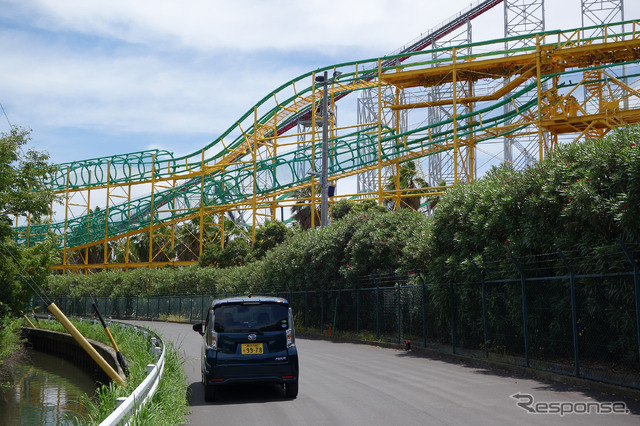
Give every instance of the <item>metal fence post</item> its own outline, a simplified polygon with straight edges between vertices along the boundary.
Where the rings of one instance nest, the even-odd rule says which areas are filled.
[[[401,299],[401,294],[400,283],[395,272],[393,272],[393,276],[394,280],[397,290],[397,330],[398,344],[401,344],[402,322]]]
[[[323,330],[324,324],[324,301],[325,289],[321,290],[320,309],[321,307],[320,326],[320,330]]]
[[[525,356],[525,361],[526,367],[530,367],[529,347],[528,330],[528,317],[527,310],[526,287],[526,278],[524,273],[521,269],[515,257],[510,256],[513,263],[521,276],[521,284],[523,323],[524,344]]]
[[[342,288],[338,287],[336,300],[334,313],[333,322],[332,332],[332,336],[335,336],[336,326],[338,307],[338,306],[341,294],[341,289]],[[336,281],[336,286],[338,285]]]
[[[451,335],[452,353],[455,354],[456,352],[455,327],[455,306],[453,281],[450,281],[449,284],[450,306],[450,321]],[[445,266],[441,264],[441,269],[445,278],[447,272]]]
[[[471,263],[479,275],[481,280],[481,294],[482,302],[483,322],[484,342],[484,346],[485,358],[488,358],[488,332],[487,319],[486,296],[486,289],[484,275],[483,271],[478,267],[475,261],[471,260]]]
[[[305,307],[304,312],[305,310],[304,317],[304,321],[305,329],[309,328],[308,327],[308,288],[305,283]]]
[[[640,356],[640,270],[637,263],[629,251],[627,247],[621,240],[619,243],[623,251],[632,265],[633,269],[634,279],[635,305],[636,311],[636,321],[637,339],[639,358]]]
[[[376,287],[376,338],[379,339],[380,337],[380,320],[379,316],[380,304],[380,297],[379,290],[380,290],[376,279],[374,275],[375,274],[371,274],[371,277]]]
[[[356,335],[359,335],[360,329],[359,323],[360,311],[360,292],[359,283],[356,287]]]
[[[200,319],[201,323],[206,318],[204,304],[204,295],[201,295],[201,304]]]
[[[573,346],[574,352],[574,370],[576,377],[580,377],[579,360],[579,348],[578,344],[577,321],[576,295],[575,288],[575,275],[573,270],[571,266],[561,250],[558,250],[558,253],[569,272],[570,276],[571,307],[572,315]]]
[[[451,306],[450,313],[451,331],[452,349],[452,353],[456,355],[456,347],[455,324],[455,301],[454,296],[455,298],[453,283],[452,281],[449,282],[450,296],[450,308]]]
[[[427,330],[426,309],[426,305],[427,301],[426,296],[426,286],[425,281],[421,273],[417,273],[421,281],[422,285],[422,318],[423,340],[423,347],[426,348],[427,346]]]

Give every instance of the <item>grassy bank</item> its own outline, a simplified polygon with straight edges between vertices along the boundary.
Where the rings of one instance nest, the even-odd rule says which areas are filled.
[[[119,386],[113,383],[100,386],[93,397],[88,396],[84,402],[88,409],[89,413],[86,424],[98,424],[108,416],[116,407],[116,400],[120,397],[127,397],[145,378],[147,374],[146,365],[156,363],[155,357],[152,353],[149,338],[138,331],[115,324],[111,324],[109,328],[120,350],[126,358],[130,372],[126,387]],[[186,377],[182,368],[183,361],[171,343],[165,343],[166,347],[164,372],[158,388],[152,400],[139,412],[136,420],[137,424],[171,425],[184,424],[188,410]],[[73,320],[72,322],[85,337],[110,345],[107,335],[100,324],[95,324],[91,321],[81,321]],[[42,327],[51,330],[66,332],[62,326],[56,321],[41,321]]]
[[[22,359],[23,355],[20,338],[19,328],[22,320],[12,319],[0,319],[0,390],[11,386],[10,377],[10,373],[17,363]]]

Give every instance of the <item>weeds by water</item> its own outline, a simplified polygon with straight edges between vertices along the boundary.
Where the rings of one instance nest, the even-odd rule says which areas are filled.
[[[23,357],[23,352],[21,349],[20,334],[19,332],[20,320],[11,320],[7,319],[0,322],[0,391],[11,386],[11,372]]]
[[[98,424],[112,413],[116,406],[116,400],[120,397],[127,397],[145,378],[147,374],[146,366],[157,362],[151,350],[150,336],[126,327],[122,327],[118,324],[112,324],[109,328],[121,351],[126,358],[130,372],[125,388],[112,382],[107,385],[100,386],[92,397],[86,396],[84,402],[89,412],[85,424]],[[137,415],[132,424],[175,425],[185,423],[188,410],[186,376],[182,367],[183,361],[171,343],[165,343],[165,359],[164,372],[158,388],[153,398]],[[91,321],[80,321],[72,320],[73,324],[87,338],[99,341],[111,345],[102,326]],[[43,328],[65,332],[64,328],[56,321],[41,321]]]

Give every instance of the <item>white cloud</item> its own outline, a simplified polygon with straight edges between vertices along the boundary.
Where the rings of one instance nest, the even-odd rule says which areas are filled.
[[[324,65],[380,55],[393,51],[470,4],[470,0],[452,0],[435,8],[433,2],[405,0],[335,0],[319,2],[274,0],[237,0],[233,1],[207,0],[111,0],[107,1],[65,0],[0,0],[0,49],[3,53],[3,75],[0,81],[0,101],[14,124],[29,126],[53,139],[37,141],[56,158],[76,155],[75,131],[85,138],[115,135],[114,141],[129,138],[129,143],[96,144],[82,148],[92,156],[141,150],[149,146],[178,146],[175,151],[185,152],[186,145],[196,147],[197,141],[210,142],[271,90],[303,73]],[[547,3],[548,28],[580,26],[580,0]],[[473,21],[474,40],[500,37],[502,33],[502,8],[500,4],[488,16]],[[640,4],[625,2],[627,20],[639,15]],[[351,113],[343,108],[341,118]]]
[[[179,46],[204,51],[220,49],[258,50],[266,48],[289,49],[321,48],[325,46],[380,46],[386,51],[395,49],[401,40],[406,41],[448,17],[460,8],[467,6],[469,2],[457,0],[449,7],[434,8],[432,3],[406,0],[326,0],[321,2],[278,0],[238,0],[233,2],[217,0],[136,0],[87,1],[83,0],[42,0],[25,3],[18,0],[13,0],[28,18],[41,28],[92,34],[133,43],[153,45],[157,48]]]

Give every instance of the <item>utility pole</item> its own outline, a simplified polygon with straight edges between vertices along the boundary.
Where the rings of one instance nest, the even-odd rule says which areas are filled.
[[[328,175],[328,123],[329,119],[328,102],[328,75],[327,71],[324,71],[324,76],[316,76],[316,82],[320,82],[322,79],[323,87],[323,95],[322,102],[323,106],[322,111],[322,147],[321,182],[321,227],[326,227],[328,224],[328,192],[329,188]]]

